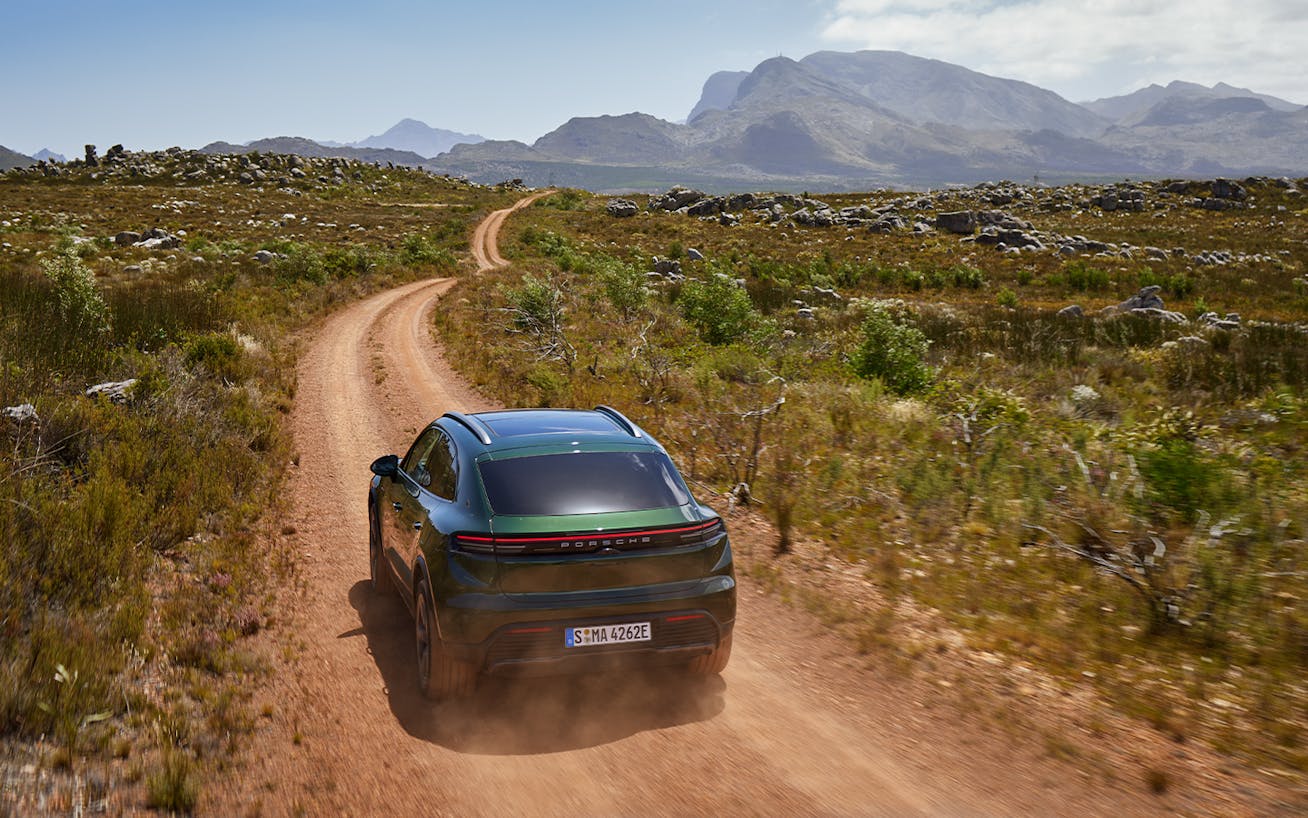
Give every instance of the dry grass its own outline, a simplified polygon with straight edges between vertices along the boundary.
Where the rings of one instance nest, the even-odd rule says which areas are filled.
[[[292,459],[282,427],[294,394],[295,331],[338,304],[409,279],[457,271],[474,221],[512,197],[407,171],[352,166],[348,183],[260,191],[230,181],[180,186],[166,172],[200,160],[185,155],[163,161],[165,178],[114,180],[80,170],[60,179],[0,176],[0,407],[33,403],[40,422],[0,421],[4,442],[0,474],[0,536],[8,544],[0,556],[0,733],[7,759],[38,758],[42,733],[61,737],[49,758],[70,775],[94,774],[122,786],[120,803],[189,811],[211,769],[237,749],[255,722],[245,689],[269,664],[248,647],[248,637],[276,624],[273,614],[277,587],[291,580],[294,565],[261,520],[276,505],[283,464]],[[114,233],[155,227],[183,238],[176,249],[117,247]],[[0,810],[23,812],[47,785],[34,778],[6,782]],[[137,378],[122,405],[82,395],[91,383]],[[277,255],[266,265],[252,258],[262,248]],[[437,209],[409,203],[435,200],[447,206]]]
[[[1253,208],[1217,214],[1154,196],[1147,211],[1106,213],[1075,205],[1087,192],[1073,188],[1043,192],[1004,208],[1047,232],[1167,250],[1167,258],[1063,257],[1051,252],[1010,255],[941,234],[872,235],[860,230],[743,224],[734,228],[666,212],[611,219],[599,199],[527,210],[503,237],[517,267],[467,282],[454,308],[436,317],[451,356],[474,382],[509,405],[616,405],[661,438],[702,492],[723,500],[743,483],[801,537],[813,538],[875,583],[877,593],[938,610],[979,649],[1032,659],[1048,672],[1093,685],[1126,713],[1155,709],[1158,729],[1200,738],[1294,772],[1303,768],[1297,743],[1308,718],[1308,564],[1308,475],[1301,453],[1308,444],[1308,298],[1298,281],[1308,269],[1308,209],[1273,184],[1252,184]],[[932,385],[897,395],[883,379],[859,379],[850,363],[863,340],[868,298],[926,335]],[[498,316],[526,273],[552,283],[566,312],[557,332],[576,353],[572,365],[515,342]],[[1244,328],[1230,333],[1136,317],[1063,319],[1052,312],[1075,300],[1091,312],[1158,282],[1171,309],[1241,313]],[[653,256],[679,258],[687,277],[742,279],[751,313],[733,301],[715,312],[687,282],[644,280]],[[871,615],[848,625],[866,651],[894,641],[893,631]],[[880,193],[823,197],[835,207],[898,201],[909,211],[918,197]],[[959,191],[931,201],[935,210],[975,208],[985,191]],[[1219,250],[1232,254],[1225,265],[1197,265],[1194,255]],[[783,582],[773,583],[795,603],[817,604]],[[1014,293],[1018,307],[995,306],[1000,288]],[[688,248],[702,251],[708,261],[689,261]],[[846,607],[823,601],[820,616]],[[813,288],[835,289],[837,301]],[[767,583],[765,566],[750,569]]]

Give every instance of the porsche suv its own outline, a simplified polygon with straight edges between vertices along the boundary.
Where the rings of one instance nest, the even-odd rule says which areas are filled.
[[[483,674],[556,674],[624,664],[680,664],[694,674],[718,674],[729,660],[736,603],[734,570],[728,535],[721,518],[693,498],[662,446],[616,410],[602,406],[592,410],[529,409],[442,415],[423,430],[403,458],[390,454],[373,461],[368,501],[371,579],[375,592],[398,592],[414,616],[419,688],[432,699],[469,694]]]

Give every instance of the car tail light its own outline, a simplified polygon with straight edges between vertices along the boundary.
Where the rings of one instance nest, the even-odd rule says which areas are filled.
[[[698,545],[715,539],[725,531],[719,518],[708,522],[674,527],[607,532],[589,532],[543,536],[495,536],[476,534],[458,534],[453,537],[453,545],[456,549],[471,553],[514,555],[585,553],[679,547]]]

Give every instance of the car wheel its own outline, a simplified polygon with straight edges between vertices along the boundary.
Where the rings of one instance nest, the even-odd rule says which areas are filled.
[[[378,531],[378,522],[375,515],[375,510],[370,510],[369,519],[369,562],[371,586],[374,592],[380,595],[394,592],[394,586],[389,568],[383,561],[384,556]]]
[[[722,639],[717,648],[708,654],[697,657],[690,662],[689,669],[692,674],[699,675],[713,675],[721,673],[728,663],[732,648],[732,634],[729,633]]]
[[[419,689],[427,698],[438,699],[469,695],[475,690],[477,679],[476,668],[469,663],[451,659],[443,650],[437,631],[433,606],[425,581],[418,584],[415,611],[415,628],[418,678]]]

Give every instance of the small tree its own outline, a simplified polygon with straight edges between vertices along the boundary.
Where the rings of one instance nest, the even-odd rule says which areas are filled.
[[[758,317],[748,293],[733,280],[720,272],[711,272],[705,280],[687,280],[678,299],[683,317],[697,329],[702,339],[710,344],[723,345],[740,339],[757,325]]]
[[[96,287],[93,274],[75,253],[67,252],[41,262],[42,271],[54,286],[60,315],[69,330],[87,334],[99,334],[109,331],[109,308]]]
[[[521,286],[504,290],[509,305],[501,310],[511,318],[505,330],[528,337],[528,345],[540,360],[554,360],[563,362],[571,373],[577,353],[565,334],[565,309],[563,292],[548,277],[543,279],[527,274],[523,279]]]
[[[905,317],[895,317],[885,305],[875,304],[869,311],[862,326],[862,341],[851,357],[851,363],[856,373],[862,378],[878,378],[892,391],[900,395],[912,394],[926,389],[933,380],[932,371],[923,360],[930,343],[921,331]]]

